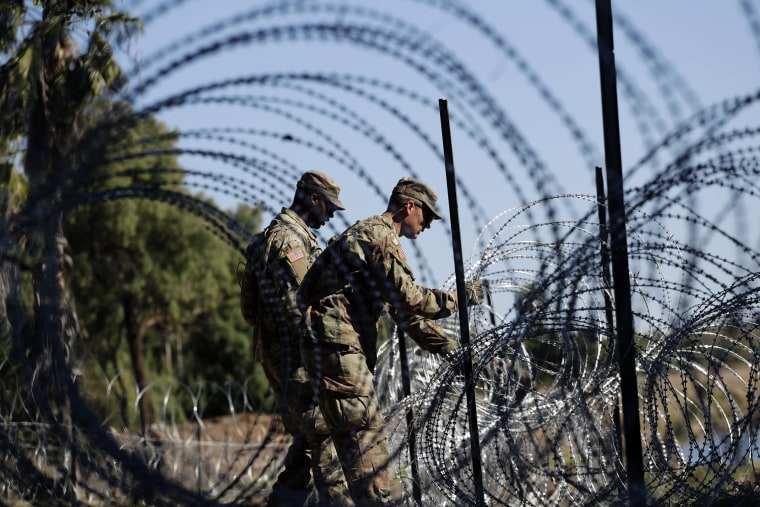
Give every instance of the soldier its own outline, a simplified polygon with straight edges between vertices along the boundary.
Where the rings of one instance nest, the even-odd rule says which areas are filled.
[[[306,171],[299,180],[291,206],[282,210],[263,231],[255,236],[246,250],[247,263],[241,291],[241,311],[247,322],[254,325],[254,352],[263,365],[265,373],[276,396],[276,409],[281,414],[284,427],[294,437],[285,459],[285,467],[279,475],[266,505],[304,505],[309,495],[311,478],[318,492],[320,505],[340,505],[350,503],[346,485],[329,438],[329,432],[318,408],[313,401],[313,393],[302,364],[296,330],[301,317],[296,301],[296,292],[306,273],[321,251],[314,232],[332,218],[335,211],[346,209],[339,198],[340,187],[330,176],[317,171]]]
[[[310,379],[317,393],[319,406],[330,430],[353,500],[357,506],[394,505],[401,501],[401,484],[388,472],[389,450],[385,428],[373,384],[374,370],[377,357],[377,321],[386,307],[399,326],[424,349],[437,354],[447,354],[459,346],[434,320],[449,316],[457,310],[456,293],[417,286],[399,241],[400,236],[415,240],[436,219],[442,218],[435,208],[437,195],[428,185],[416,179],[402,178],[393,189],[386,211],[382,214],[357,222],[331,242],[308,272],[298,292],[299,302],[304,308],[302,355]],[[479,304],[482,300],[482,288],[477,280],[467,284],[468,304]]]

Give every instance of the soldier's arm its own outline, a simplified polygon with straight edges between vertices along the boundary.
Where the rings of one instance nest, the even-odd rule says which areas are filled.
[[[305,245],[296,236],[291,236],[283,238],[276,238],[272,245],[274,252],[270,257],[269,270],[281,302],[285,307],[285,312],[290,330],[294,331],[300,319],[301,314],[296,301],[296,293],[309,267],[309,253]]]
[[[428,319],[438,319],[446,317],[457,311],[457,299],[455,293],[438,289],[429,289],[416,284],[412,271],[406,260],[403,250],[395,237],[386,235],[376,246],[376,252],[371,256],[379,262],[375,270],[380,272],[379,284],[386,300],[392,307],[401,321],[406,321],[413,316],[417,316]]]
[[[422,349],[433,353],[445,355],[457,349],[459,346],[458,342],[435,321],[415,315],[399,323],[399,327],[419,345]]]

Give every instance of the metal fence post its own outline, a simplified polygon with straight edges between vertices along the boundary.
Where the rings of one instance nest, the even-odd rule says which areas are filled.
[[[627,248],[626,220],[624,198],[619,123],[618,115],[612,21],[611,0],[596,0],[597,42],[599,59],[606,170],[608,187],[608,205],[610,220],[610,240],[616,315],[616,327],[619,350],[619,362],[623,411],[623,427],[626,451],[626,467],[629,485],[630,505],[639,507],[647,504],[644,478],[635,359],[635,350]]]
[[[443,142],[449,206],[451,223],[459,315],[461,344],[464,351],[463,366],[469,419],[473,477],[477,505],[485,505],[481,461],[481,453],[477,420],[477,410],[471,360],[470,347],[469,326],[460,233],[454,164],[447,101],[439,98],[439,105]]]

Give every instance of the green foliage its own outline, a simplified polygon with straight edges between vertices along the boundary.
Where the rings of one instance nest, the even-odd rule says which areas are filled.
[[[27,149],[26,169],[27,177],[33,182],[44,181],[55,160],[69,150],[77,133],[75,126],[79,115],[87,105],[107,91],[113,91],[121,87],[125,80],[114,57],[110,41],[121,42],[141,29],[138,20],[114,9],[113,2],[106,0],[74,0],[63,2],[56,0],[40,0],[33,3],[43,8],[29,6],[28,2],[16,0],[4,3],[0,10],[0,56],[0,156],[7,161],[12,152]],[[89,38],[85,47],[78,47],[72,36],[72,32],[86,28]]]
[[[261,230],[261,208],[255,208],[245,204],[240,204],[236,209],[233,215],[234,219],[249,231],[251,236],[256,231]]]
[[[135,423],[134,407],[138,384],[157,391],[182,382],[243,383],[253,374],[250,384],[257,389],[249,398],[264,400],[267,386],[252,361],[250,331],[239,314],[236,268],[241,257],[240,248],[219,237],[205,221],[182,208],[158,200],[122,199],[85,204],[67,213],[63,224],[70,254],[64,285],[70,293],[68,314],[77,316],[85,337],[73,344],[72,363],[79,385],[109,424],[129,426]],[[109,0],[33,1],[11,0],[0,5],[0,178],[4,211],[24,203],[26,187],[32,194],[44,184],[59,180],[65,183],[36,204],[53,209],[70,198],[119,187],[147,186],[170,190],[200,202],[203,196],[190,196],[182,186],[182,172],[175,156],[161,150],[173,150],[177,135],[150,118],[136,121],[126,105],[109,103],[107,94],[120,88],[125,80],[113,56],[112,41],[121,42],[141,28],[137,20],[115,9],[115,3]],[[31,264],[42,266],[41,246],[58,243],[53,226],[30,231],[25,246]],[[233,215],[251,229],[259,226],[258,210],[243,206]],[[143,424],[151,402],[155,413],[164,408],[158,395],[141,407]],[[174,402],[177,413],[189,413],[193,407],[177,396]],[[12,171],[24,153],[23,168],[29,186]],[[47,271],[46,284],[54,288],[58,267]],[[73,32],[89,36],[82,48],[76,44]],[[64,299],[51,289],[51,301],[56,305]],[[124,120],[120,129],[114,129],[114,117]]]
[[[378,321],[377,326],[377,340],[376,344],[378,348],[388,340],[395,331],[396,323],[388,313],[383,313]]]
[[[261,377],[249,385],[258,389],[248,395],[256,402],[264,402],[267,387],[252,358],[250,329],[243,321],[239,311],[239,287],[237,283],[237,264],[242,257],[237,248],[213,233],[201,218],[169,203],[139,199],[118,199],[76,208],[67,218],[66,233],[72,253],[72,266],[68,277],[81,323],[87,332],[88,339],[75,359],[83,371],[87,371],[89,399],[100,400],[98,407],[105,418],[119,418],[125,425],[134,423],[134,417],[123,415],[124,399],[134,400],[135,390],[129,348],[130,337],[126,315],[129,310],[140,325],[145,326],[144,341],[145,362],[158,395],[152,401],[156,413],[164,409],[161,399],[171,383],[211,386],[235,383],[242,385],[253,375]],[[152,155],[126,158],[97,169],[92,177],[107,186],[139,185],[149,182],[182,193],[180,168],[174,156]],[[156,120],[146,119],[123,136],[122,143],[111,148],[114,153],[156,152],[170,148],[175,138]],[[259,226],[259,210],[243,205],[233,214],[247,226]],[[169,398],[172,413],[191,414],[192,400],[181,397]],[[229,404],[213,396],[214,404],[204,408],[205,415],[229,414]],[[112,399],[104,401],[105,381],[117,379],[112,385]],[[240,401],[235,410],[243,410]]]
[[[0,6],[0,55],[4,54],[11,49],[16,40],[18,30],[23,20],[24,4],[24,0],[4,0]]]
[[[15,170],[11,164],[0,162],[0,212],[4,213],[8,212],[12,213],[18,210],[19,206],[24,202],[28,194],[28,183],[23,175]]]

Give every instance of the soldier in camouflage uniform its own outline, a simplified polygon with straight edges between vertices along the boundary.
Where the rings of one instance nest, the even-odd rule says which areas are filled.
[[[245,278],[241,291],[241,310],[248,323],[254,325],[254,352],[261,361],[270,384],[276,396],[276,409],[281,414],[284,427],[294,437],[285,460],[285,467],[279,476],[267,501],[267,505],[306,505],[312,477],[318,493],[320,505],[350,505],[347,487],[333,447],[329,440],[329,432],[318,408],[313,401],[313,393],[302,364],[296,330],[302,317],[295,300],[296,292],[306,273],[321,251],[314,231],[332,218],[335,211],[346,209],[339,198],[339,186],[332,178],[318,171],[308,171],[300,177],[292,204],[280,212],[263,232],[255,236],[248,247]]]
[[[457,311],[457,293],[418,286],[399,242],[400,236],[415,240],[435,219],[441,218],[435,207],[437,194],[423,182],[410,178],[403,178],[395,185],[385,213],[358,222],[330,242],[307,274],[298,292],[299,302],[304,308],[302,356],[311,381],[318,394],[318,402],[333,438],[353,500],[357,506],[394,505],[400,503],[402,491],[399,480],[391,477],[388,468],[390,456],[384,421],[378,403],[373,382],[377,353],[377,321],[386,308],[398,325],[424,349],[437,354],[447,354],[459,346],[435,321]],[[467,284],[469,305],[482,302],[482,289],[478,281]]]

